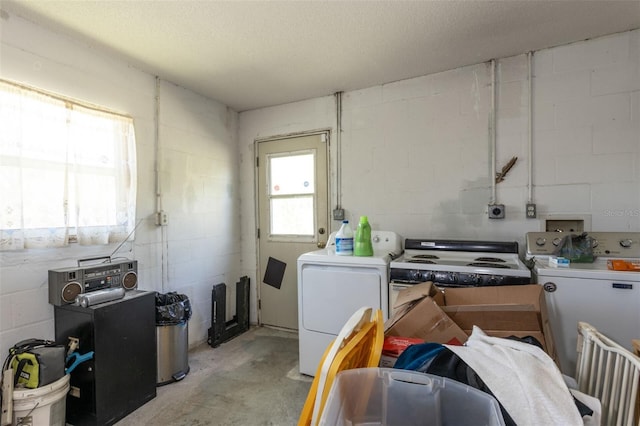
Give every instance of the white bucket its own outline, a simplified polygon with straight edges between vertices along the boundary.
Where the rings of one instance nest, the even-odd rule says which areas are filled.
[[[13,395],[13,425],[30,426],[65,426],[66,420],[66,396],[69,390],[69,375],[64,375],[62,378],[48,385],[33,389],[24,389],[14,390]]]

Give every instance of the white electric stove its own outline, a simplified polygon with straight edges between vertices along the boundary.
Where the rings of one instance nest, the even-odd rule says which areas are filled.
[[[631,349],[631,339],[640,338],[640,272],[609,270],[608,261],[616,259],[628,261],[638,261],[640,257],[640,232],[588,232],[592,240],[593,252],[596,257],[593,263],[570,263],[568,267],[550,266],[549,260],[565,234],[556,232],[531,232],[526,234],[526,258],[533,263],[534,279],[544,287],[550,319],[562,371],[566,374],[573,376],[575,372],[578,321],[585,321],[623,346]]]
[[[391,311],[399,291],[409,286],[428,281],[432,281],[440,287],[469,287],[531,284],[531,270],[519,259],[518,242],[449,240],[407,238],[405,242],[404,254],[390,263],[389,303]]]

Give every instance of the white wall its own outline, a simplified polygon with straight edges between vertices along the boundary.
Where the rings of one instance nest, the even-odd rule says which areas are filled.
[[[237,114],[226,106],[164,81],[160,84],[158,156],[162,207],[169,215],[169,226],[155,227],[154,214],[156,209],[155,140],[155,77],[131,67],[127,63],[63,36],[50,32],[12,15],[2,15],[0,45],[0,77],[21,82],[131,115],[135,121],[138,160],[137,219],[140,223],[133,243],[126,243],[116,255],[139,260],[139,289],[164,292],[177,291],[190,297],[194,313],[189,323],[189,340],[191,346],[206,340],[211,314],[211,286],[221,281],[233,286],[240,276],[239,205],[237,138]],[[112,254],[115,246],[82,247],[72,246],[63,249],[27,250],[16,252],[0,252],[0,354],[6,354],[11,345],[27,337],[54,338],[53,307],[48,304],[47,269],[75,265],[78,258]]]
[[[488,220],[487,209],[491,196],[489,126],[491,67],[484,63],[435,74],[344,93],[343,97],[342,170],[342,203],[348,220],[356,221],[360,215],[368,215],[373,228],[395,231],[405,237],[429,237],[501,240],[518,240],[523,250],[525,232],[542,230],[541,219],[525,219],[525,207],[528,197],[528,91],[526,54],[497,60],[497,132],[496,167],[498,172],[514,155],[519,159],[504,181],[496,186],[497,202],[506,205],[506,220]],[[533,58],[533,201],[537,204],[538,216],[573,214],[591,216],[592,231],[640,231],[640,30],[615,35],[536,52]],[[326,127],[335,128],[334,100],[332,96],[241,113],[239,139],[242,159],[242,200],[254,200],[252,149],[255,138]],[[242,203],[243,255],[243,274],[255,276],[255,202]],[[331,173],[332,199],[335,206],[335,173]],[[337,153],[332,137],[331,160],[335,166]],[[340,224],[334,221],[333,230]]]

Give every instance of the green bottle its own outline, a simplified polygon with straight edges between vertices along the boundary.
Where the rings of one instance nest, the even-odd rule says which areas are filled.
[[[361,216],[360,220],[355,233],[354,240],[354,248],[353,252],[354,256],[373,256],[373,250],[371,238],[371,228],[367,216]]]

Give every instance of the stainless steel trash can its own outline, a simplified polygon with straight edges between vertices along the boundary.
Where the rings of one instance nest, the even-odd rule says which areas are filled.
[[[183,321],[176,324],[156,325],[157,349],[157,386],[168,384],[182,379],[189,373],[188,354],[188,321]]]

